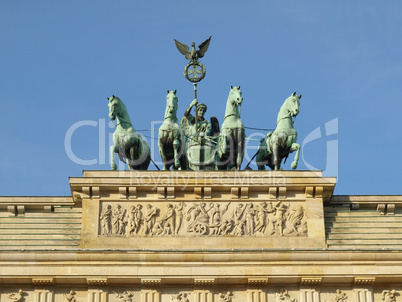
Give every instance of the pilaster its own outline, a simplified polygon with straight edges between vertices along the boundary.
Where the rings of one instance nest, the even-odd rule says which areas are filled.
[[[154,289],[147,288],[145,289],[141,289],[141,302],[160,302],[161,300],[161,294],[159,289],[154,288]]]

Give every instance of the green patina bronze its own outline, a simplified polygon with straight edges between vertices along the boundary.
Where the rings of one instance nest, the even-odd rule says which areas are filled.
[[[234,87],[232,86],[227,100],[224,121],[222,125],[221,131],[219,139],[218,158],[217,166],[219,170],[228,170],[235,169],[240,170],[244,155],[245,147],[245,128],[240,118],[241,109],[241,105],[243,101],[242,94],[240,87]]]
[[[169,91],[168,89],[166,100],[166,109],[163,123],[159,129],[158,136],[158,146],[163,164],[163,170],[169,170],[170,166],[174,170],[187,170],[186,143],[186,138],[184,133],[178,124],[177,114],[178,102],[177,91]]]
[[[180,126],[186,134],[187,140],[187,156],[190,170],[215,170],[215,156],[217,148],[219,129],[219,123],[215,116],[211,117],[210,121],[204,118],[207,108],[206,104],[198,104],[198,100],[196,98],[186,110],[182,119]],[[196,118],[191,114],[191,110],[195,105]]]
[[[127,163],[129,170],[147,170],[150,162],[150,149],[146,140],[143,140],[141,136],[135,131],[129,116],[125,105],[118,97],[113,96],[108,98],[109,116],[113,122],[115,119],[117,122],[115,131],[113,135],[113,141],[114,145],[110,147],[111,165],[112,170],[116,170],[117,166],[114,157],[114,153],[117,153],[119,158],[122,162]]]
[[[281,166],[281,162],[283,158],[287,159],[288,155],[294,151],[296,151],[295,157],[291,165],[291,169],[296,169],[298,164],[300,145],[296,143],[297,137],[297,133],[294,127],[294,120],[291,118],[297,116],[299,112],[300,101],[301,95],[298,96],[295,91],[291,96],[287,98],[281,107],[277,119],[277,124],[275,130],[267,134],[267,136],[261,140],[257,154],[256,162],[259,170],[265,170],[265,165],[269,166],[272,170],[279,170]]]

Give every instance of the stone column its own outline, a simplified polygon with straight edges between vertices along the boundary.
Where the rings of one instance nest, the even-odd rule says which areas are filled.
[[[375,278],[360,278],[356,277],[354,281],[353,291],[354,295],[354,301],[357,302],[373,302],[373,292],[372,285],[375,281]]]
[[[305,289],[301,288],[300,293],[300,302],[320,302],[320,297],[319,292],[314,289]]]
[[[200,289],[196,289],[194,292],[194,302],[212,302],[214,301],[213,294],[211,291],[207,290]]]
[[[88,288],[88,302],[107,302],[107,292],[106,292],[101,289]]]
[[[353,289],[355,302],[373,302],[373,296],[372,289],[366,288],[358,288],[354,287]]]
[[[142,289],[141,292],[141,302],[160,302],[160,298],[161,296],[159,291],[155,289]]]
[[[248,280],[247,295],[247,302],[267,302],[267,295],[266,291],[262,289],[262,288],[267,286],[268,282],[268,278],[264,278],[260,277],[262,278],[249,278]]]
[[[247,289],[247,302],[267,302],[267,293],[264,291],[260,289]]]
[[[34,302],[53,302],[53,298],[54,292],[53,286],[54,282],[53,283],[53,278],[49,277],[51,278],[34,278],[33,277],[32,282],[34,286]]]
[[[34,302],[53,302],[53,291],[51,291],[47,289],[35,289],[34,292]]]
[[[316,287],[321,285],[322,279],[323,278],[306,277],[302,277],[300,281],[300,302],[320,302],[320,294],[318,290],[316,290]]]
[[[107,302],[108,293],[106,288],[107,284],[107,278],[99,277],[96,277],[92,278],[87,278],[88,290],[88,302]]]

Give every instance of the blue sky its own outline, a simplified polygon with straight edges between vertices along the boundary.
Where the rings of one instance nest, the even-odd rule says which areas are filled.
[[[182,75],[187,62],[174,46],[173,38],[190,45],[193,40],[197,45],[212,35],[211,46],[202,61],[208,74],[198,87],[199,100],[208,105],[207,118],[215,114],[222,124],[226,101],[231,85],[240,85],[243,93],[242,119],[245,126],[266,129],[275,127],[277,113],[284,100],[295,91],[302,94],[300,113],[294,124],[303,150],[298,169],[322,169],[325,176],[338,176],[335,194],[401,194],[401,162],[402,140],[400,119],[402,87],[402,21],[400,17],[402,2],[398,1],[235,1],[40,1],[2,0],[0,4],[0,89],[2,96],[0,126],[0,195],[70,195],[68,176],[82,176],[82,170],[109,170],[109,137],[113,130],[109,126],[107,100],[113,94],[120,97],[126,105],[135,128],[139,130],[153,129],[164,116],[166,89],[178,90],[180,118],[193,98],[193,86]],[[75,157],[87,162],[92,159],[96,164],[82,165],[66,154],[65,139],[69,128],[83,124],[71,135],[71,148]],[[254,154],[258,140],[248,140],[248,149],[243,164],[243,168]],[[156,147],[157,132],[145,131],[149,144]],[[259,138],[268,131],[246,130],[248,138]],[[155,161],[161,162],[155,147],[152,154]],[[290,169],[290,159],[283,168]]]

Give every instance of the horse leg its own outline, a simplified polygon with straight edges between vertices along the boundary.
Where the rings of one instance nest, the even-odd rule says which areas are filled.
[[[238,130],[237,134],[237,138],[236,136],[237,142],[237,153],[235,165],[237,170],[240,170],[243,158],[243,143],[240,130],[239,132]]]
[[[130,154],[130,158],[126,158],[127,165],[129,169],[130,170],[134,170],[135,160],[135,148],[133,147],[131,147],[129,152]]]
[[[300,148],[300,145],[296,143],[293,143],[291,147],[291,151],[290,152],[296,151],[295,158],[294,156],[294,161],[292,162],[291,167],[292,169],[296,169],[298,164]]]
[[[161,140],[165,134],[165,132],[161,132],[159,133],[158,146],[159,152],[162,160],[163,166],[163,170],[168,170],[168,168],[166,166],[166,156],[164,151],[164,147],[161,141]]]
[[[117,170],[117,167],[114,156],[114,153],[118,153],[119,152],[119,148],[118,145],[112,145],[110,148],[110,153],[111,165],[111,169],[113,170]]]
[[[274,170],[279,170],[280,168],[281,161],[279,157],[279,144],[276,142],[275,142],[272,147],[273,157],[273,162]]]
[[[260,170],[265,170],[265,166],[264,162],[265,156],[265,150],[262,148],[263,142],[260,142],[260,144],[257,152],[256,159],[256,163],[259,171]]]
[[[180,144],[179,140],[176,138],[173,142],[174,160],[174,167],[179,170],[181,170],[181,166],[179,158],[180,156],[179,150]]]
[[[241,128],[238,133],[238,148],[237,166],[239,171],[241,169],[241,165],[244,157],[245,149],[245,134]]]

